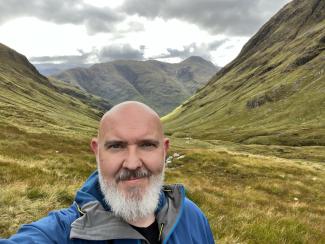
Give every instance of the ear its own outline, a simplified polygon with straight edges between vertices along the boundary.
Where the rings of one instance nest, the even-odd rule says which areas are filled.
[[[92,138],[90,145],[91,148],[94,154],[97,155],[98,151],[98,139],[95,137],[96,138]]]
[[[164,151],[166,156],[168,151],[169,150],[170,142],[168,138],[164,138]]]

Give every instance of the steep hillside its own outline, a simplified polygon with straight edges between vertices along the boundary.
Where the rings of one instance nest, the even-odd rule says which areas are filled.
[[[109,100],[114,104],[118,103],[125,100],[136,100],[144,102],[152,106],[161,114],[167,113],[180,104],[196,91],[200,87],[201,87],[216,73],[217,69],[213,64],[199,57],[190,57],[182,62],[175,64],[166,63],[152,60],[146,61],[138,61],[122,60],[99,64],[94,65],[89,68],[79,68],[71,69],[54,76],[56,78],[79,87],[90,93]]]
[[[0,210],[1,214],[0,229],[0,236],[3,237],[10,232],[16,232],[20,224],[27,223],[46,215],[50,210],[70,205],[75,191],[94,168],[96,164],[90,154],[89,139],[96,134],[99,115],[108,105],[98,98],[93,97],[73,87],[62,84],[58,81],[50,80],[40,74],[28,61],[24,56],[5,46],[0,43]]]
[[[196,94],[164,118],[167,132],[176,136],[186,136],[207,139],[219,139],[247,143],[297,145],[325,145],[325,41],[325,0],[294,0],[288,4],[266,23],[248,42],[243,48],[239,56],[215,75],[204,88],[200,89]]]
[[[51,81],[39,74],[37,70],[28,61],[24,56],[5,46],[0,44],[0,133],[1,137],[0,142],[0,155],[18,155],[31,152],[40,145],[49,149],[59,143],[64,147],[64,140],[75,140],[75,142],[86,139],[96,131],[97,122],[100,114],[105,110],[109,109],[110,105],[102,101],[102,99],[91,96],[77,89],[53,80]]]
[[[105,99],[89,93],[73,85],[51,77],[48,79],[51,84],[56,92],[67,95],[78,100],[86,105],[87,105],[100,117],[102,116],[104,112],[108,111],[112,106],[112,103]]]

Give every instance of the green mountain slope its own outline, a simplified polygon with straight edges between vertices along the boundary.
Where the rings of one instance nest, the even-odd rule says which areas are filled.
[[[321,0],[294,0],[288,4],[273,17],[248,41],[237,58],[217,73],[207,84],[188,100],[163,119],[168,133],[178,136],[186,136],[204,139],[219,139],[247,143],[297,145],[325,145],[325,41],[325,1]]]
[[[49,80],[40,74],[28,61],[24,56],[5,46],[0,43],[0,210],[1,214],[0,229],[0,236],[4,237],[17,231],[20,224],[30,222],[46,215],[50,210],[64,207],[71,204],[75,191],[95,168],[96,164],[90,154],[89,139],[96,134],[99,115],[105,109],[111,107],[101,99],[91,96],[76,88],[55,80]]]
[[[51,84],[55,90],[56,91],[62,94],[66,94],[78,100],[87,105],[100,117],[102,116],[104,112],[108,111],[112,106],[111,102],[105,99],[89,93],[78,88],[79,87],[73,86],[73,85],[51,77],[49,78],[48,78]]]
[[[77,141],[89,139],[89,136],[95,133],[99,116],[103,111],[110,108],[110,105],[101,99],[90,95],[70,86],[58,81],[50,80],[39,74],[37,70],[28,61],[24,56],[5,46],[0,43],[0,133],[1,137],[0,141],[1,155],[7,155],[18,156],[25,153],[32,153],[38,146],[46,148],[53,148],[57,142],[64,145],[64,141],[68,142],[75,141],[77,146]]]
[[[144,102],[150,105],[154,108],[161,114],[165,114],[180,104],[196,91],[200,87],[201,87],[216,73],[217,69],[213,64],[199,57],[190,57],[182,62],[175,64],[166,63],[152,60],[146,61],[138,61],[122,60],[105,63],[96,64],[88,68],[79,68],[71,69],[54,76],[56,78],[77,86],[82,89],[88,92],[109,100],[114,104],[127,100],[136,100]]]

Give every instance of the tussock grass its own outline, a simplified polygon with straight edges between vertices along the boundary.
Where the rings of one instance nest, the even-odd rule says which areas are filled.
[[[216,240],[221,243],[325,243],[325,193],[325,166],[321,162],[323,153],[320,147],[296,148],[275,146],[245,145],[219,141],[202,141],[188,138],[184,139],[172,138],[172,153],[177,152],[186,157],[179,159],[175,159],[168,166],[166,177],[168,183],[179,182],[185,184],[188,196],[198,204],[207,215]],[[0,236],[7,237],[16,232],[21,224],[31,222],[47,215],[49,211],[66,207],[72,203],[76,191],[96,167],[95,159],[90,153],[87,140],[82,136],[60,134],[56,135],[43,133],[37,134],[19,130],[15,127],[4,127],[8,130],[0,130],[6,137],[0,143],[6,147],[0,153],[0,211],[1,215]]]
[[[286,147],[275,147],[266,153],[268,146],[250,146],[218,141],[202,141],[191,139],[172,138],[172,153],[177,152],[186,157],[179,159],[174,159],[168,166],[166,177],[168,183],[183,182],[188,190],[187,195],[199,205],[206,214],[210,223],[216,240],[221,243],[324,243],[325,229],[325,198],[323,190],[325,186],[325,166],[310,156],[315,152],[321,151],[320,148],[298,150],[299,159],[279,157],[287,151],[294,150]],[[46,135],[37,137],[32,133],[24,133],[11,128],[11,138],[19,138],[10,141],[8,136],[1,141],[2,145],[9,143],[15,147],[8,147],[0,153],[0,211],[1,215],[0,236],[7,237],[16,232],[21,224],[31,222],[47,215],[49,211],[66,207],[72,203],[76,191],[96,167],[95,158],[90,154],[87,141],[82,137],[70,137],[62,136],[62,140],[58,144],[55,136]],[[317,160],[323,158],[320,152]],[[19,149],[17,154],[14,148]]]
[[[215,239],[220,243],[324,243],[325,229],[325,196],[323,190],[325,186],[325,164],[301,160],[282,158],[270,155],[260,155],[245,151],[235,151],[236,145],[231,145],[207,142],[184,139],[172,139],[173,147],[171,153],[177,152],[186,157],[179,159],[173,159],[166,172],[166,179],[168,183],[180,182],[185,184],[188,196],[206,213],[213,231]],[[32,222],[46,215],[49,211],[69,206],[72,202],[76,191],[95,168],[96,164],[92,155],[86,150],[73,150],[69,153],[53,152],[45,150],[39,150],[37,158],[30,154],[15,157],[11,154],[0,156],[0,211],[1,215],[0,236],[6,237],[16,232],[20,224]]]
[[[10,153],[5,156],[0,155],[0,211],[1,215],[0,234],[1,237],[6,237],[16,232],[19,226],[25,223],[29,223],[47,215],[49,211],[66,207],[72,204],[76,191],[83,183],[92,171],[96,168],[96,164],[88,151],[72,151],[68,153],[55,152],[51,154],[47,151],[38,150],[38,158],[28,153],[14,158]]]
[[[186,156],[181,159],[174,159],[167,171],[167,181],[172,182],[183,182],[188,190],[187,195],[200,206],[207,215],[216,240],[220,243],[325,243],[325,196],[324,192],[325,186],[325,166],[320,163],[313,163],[268,156],[238,153],[234,153],[208,148],[203,149],[186,147],[182,149],[178,148],[177,152]]]

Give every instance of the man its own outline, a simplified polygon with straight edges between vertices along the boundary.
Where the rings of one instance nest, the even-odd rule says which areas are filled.
[[[155,244],[159,243],[182,244],[198,243],[207,244],[214,243],[213,237],[208,222],[206,218],[196,205],[185,197],[184,188],[180,185],[163,186],[164,171],[165,165],[164,163],[169,146],[169,140],[164,137],[162,126],[158,115],[150,108],[142,103],[130,101],[115,106],[102,117],[100,124],[97,138],[92,138],[91,147],[96,157],[98,172],[92,174],[81,189],[77,193],[75,201],[69,208],[52,212],[46,217],[36,222],[22,226],[18,233],[7,240],[0,240],[0,243],[56,243],[60,244],[69,243],[112,243],[116,244],[137,243]]]

